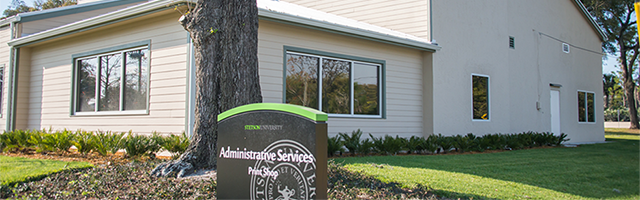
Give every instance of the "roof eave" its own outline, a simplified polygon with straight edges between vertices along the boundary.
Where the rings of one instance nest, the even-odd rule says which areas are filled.
[[[597,23],[594,19],[593,17],[588,11],[584,5],[580,0],[573,0],[573,2],[581,11],[583,15],[591,25],[594,30],[594,32],[595,30],[602,41],[606,41],[607,40],[607,36],[606,35],[602,29]]]
[[[441,47],[436,45],[419,41],[402,38],[381,33],[356,28],[318,20],[288,14],[269,10],[267,9],[259,8],[259,15],[260,19],[282,23],[302,27],[314,29],[329,32],[353,37],[400,46],[426,51],[430,52],[434,52],[441,49]]]
[[[162,10],[169,9],[169,5],[172,5],[184,3],[191,3],[191,0],[181,0],[177,1],[173,0],[160,0],[138,5],[91,18],[51,29],[31,35],[11,40],[7,44],[10,46],[21,47],[41,42],[79,32],[99,27],[135,17],[142,15],[151,13]]]

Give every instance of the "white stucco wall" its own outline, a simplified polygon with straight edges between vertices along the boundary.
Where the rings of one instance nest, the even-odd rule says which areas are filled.
[[[570,0],[519,1],[497,0],[485,1],[433,0],[433,37],[443,49],[433,55],[433,70],[434,132],[449,135],[472,133],[476,134],[497,133],[514,133],[526,131],[551,131],[550,122],[550,83],[561,84],[560,93],[561,131],[569,135],[570,142],[604,141],[602,102],[601,65],[600,42],[599,38],[574,4]],[[481,74],[490,76],[490,121],[472,121],[471,74]],[[577,90],[583,90],[595,92],[596,123],[586,124],[578,123]],[[563,42],[573,45],[570,53],[563,53],[561,47]],[[515,49],[509,48],[509,36],[515,37]],[[536,110],[536,102],[540,103],[540,110]]]

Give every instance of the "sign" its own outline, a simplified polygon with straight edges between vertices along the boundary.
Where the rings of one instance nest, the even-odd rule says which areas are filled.
[[[299,199],[327,199],[327,193],[327,114],[310,108],[290,104],[258,103],[238,107],[225,112],[218,116],[217,165],[217,199]]]

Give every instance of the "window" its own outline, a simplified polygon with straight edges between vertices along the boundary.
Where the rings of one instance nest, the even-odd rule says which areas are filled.
[[[593,92],[579,91],[578,92],[578,121],[581,122],[595,122],[595,95]]]
[[[490,118],[489,94],[489,77],[484,75],[472,75],[472,92],[473,120],[484,121],[488,121]]]
[[[75,94],[74,103],[74,113],[77,115],[88,114],[99,114],[146,113],[148,103],[149,59],[149,54],[148,45],[143,47],[131,48],[75,58],[74,81]]]
[[[331,116],[356,117],[382,117],[382,104],[381,95],[382,91],[381,86],[382,63],[366,62],[357,60],[292,52],[286,52],[286,59],[285,102],[317,109],[327,113]]]

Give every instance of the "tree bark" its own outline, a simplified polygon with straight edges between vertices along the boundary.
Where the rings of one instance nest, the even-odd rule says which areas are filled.
[[[191,173],[195,169],[215,169],[217,164],[216,156],[217,130],[217,115],[232,108],[246,104],[262,102],[258,71],[257,47],[258,39],[258,9],[255,0],[198,0],[197,4],[192,12],[181,17],[180,22],[189,33],[193,42],[196,68],[196,97],[194,134],[187,150],[178,160],[161,164],[152,171],[152,175],[159,176],[176,176],[181,177]]]

